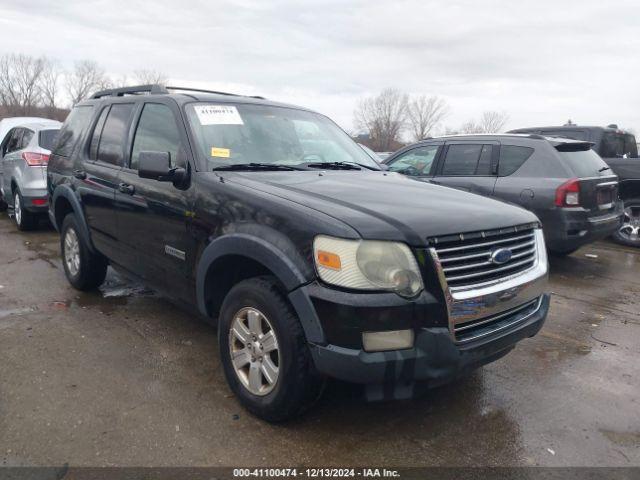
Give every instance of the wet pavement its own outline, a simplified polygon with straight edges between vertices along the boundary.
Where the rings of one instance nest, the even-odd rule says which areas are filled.
[[[418,400],[373,404],[364,403],[357,387],[332,381],[318,404],[307,416],[277,427],[250,416],[239,405],[225,383],[219,362],[214,330],[143,287],[126,281],[112,272],[99,293],[78,293],[67,284],[61,267],[57,233],[47,228],[20,234],[4,214],[0,218],[0,465],[151,466],[217,465],[344,466],[516,466],[521,465],[568,466],[640,466],[640,251],[603,242],[584,248],[564,259],[552,259],[552,307],[547,323],[538,336],[522,342],[515,351],[464,380],[432,391]]]

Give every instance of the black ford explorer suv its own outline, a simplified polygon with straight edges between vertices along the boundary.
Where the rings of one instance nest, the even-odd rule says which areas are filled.
[[[506,354],[520,340],[538,333],[547,315],[550,297],[546,294],[547,260],[542,231],[536,217],[526,210],[469,193],[413,181],[401,175],[384,171],[330,119],[308,110],[252,97],[181,90],[176,94],[158,85],[100,92],[74,108],[65,123],[48,164],[48,188],[51,220],[60,232],[63,263],[68,280],[76,289],[92,289],[103,282],[108,264],[146,283],[218,324],[219,350],[228,384],[248,410],[265,419],[278,422],[297,414],[318,396],[323,378],[330,377],[366,384],[369,399],[407,398],[417,385],[436,386]]]
[[[620,244],[631,246],[640,247],[640,160],[635,136],[630,132],[620,129],[614,124],[605,127],[568,124],[563,126],[536,127],[513,130],[512,133],[536,133],[548,136],[567,138],[590,142],[594,151],[600,155],[619,179],[619,195],[624,204],[624,219],[618,230],[614,232],[612,238]]]
[[[418,180],[439,184],[493,197],[519,205],[534,212],[541,221],[548,249],[556,255],[569,254],[584,245],[610,235],[618,230],[622,216],[622,204],[618,199],[618,178],[596,153],[592,151],[590,142],[559,138],[549,138],[538,135],[480,134],[476,135],[459,135],[429,139],[403,148],[384,161],[391,171],[402,173]]]

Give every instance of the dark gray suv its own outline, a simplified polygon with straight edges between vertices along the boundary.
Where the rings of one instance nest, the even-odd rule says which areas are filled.
[[[619,227],[622,217],[622,206],[618,199],[618,178],[592,149],[589,142],[544,137],[539,135],[503,135],[473,135],[442,137],[424,141],[405,147],[384,161],[390,170],[408,175],[416,179],[452,187],[496,198],[522,206],[534,212],[542,222],[548,249],[555,254],[569,254],[584,245],[612,234]]]
[[[640,161],[635,136],[630,132],[620,129],[614,124],[604,127],[568,124],[563,126],[547,127],[536,127],[514,130],[508,133],[523,133],[538,134],[555,137],[561,137],[590,142],[594,151],[600,155],[618,177],[619,183],[619,196],[624,204],[624,219],[621,226],[612,236],[615,241],[621,244],[629,246],[640,247]]]

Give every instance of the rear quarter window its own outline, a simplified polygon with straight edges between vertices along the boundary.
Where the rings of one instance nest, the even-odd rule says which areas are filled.
[[[55,144],[56,139],[58,134],[60,130],[58,129],[53,129],[49,130],[43,130],[39,132],[38,143],[40,147],[48,150],[52,150]]]
[[[499,172],[499,176],[508,176],[516,172],[533,153],[535,149],[528,147],[517,146],[509,145],[502,145],[500,149]]]
[[[625,140],[624,135],[614,132],[605,132],[602,138],[599,154],[604,158],[617,158],[622,157],[625,153]]]
[[[86,128],[93,112],[93,105],[75,106],[64,123],[60,131],[55,145],[53,150],[54,154],[65,157],[70,156],[78,140]]]

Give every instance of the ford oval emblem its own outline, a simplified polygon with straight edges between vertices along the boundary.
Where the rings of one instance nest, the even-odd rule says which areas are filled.
[[[509,261],[512,257],[512,251],[508,248],[500,248],[493,251],[491,255],[491,262],[495,264],[500,265],[505,263]]]

